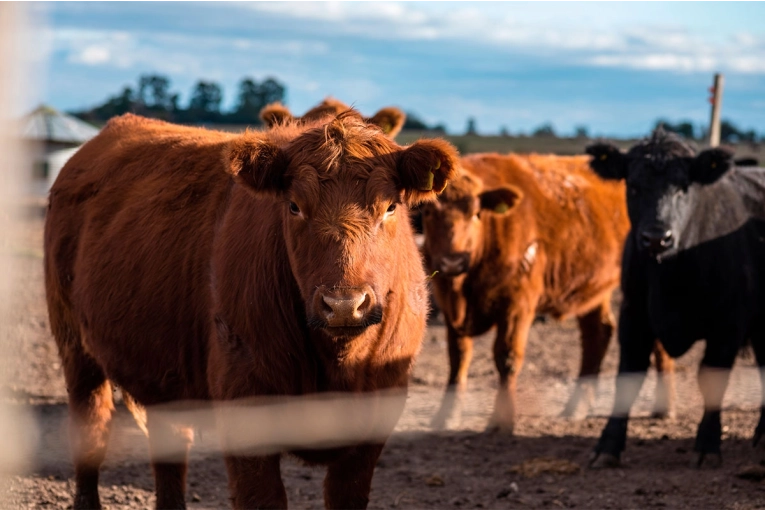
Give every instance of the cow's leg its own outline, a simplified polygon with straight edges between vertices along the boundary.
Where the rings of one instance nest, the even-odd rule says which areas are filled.
[[[325,507],[329,509],[365,509],[368,504],[372,478],[375,466],[383,448],[384,444],[365,444],[353,448],[336,462],[329,464],[324,483]]]
[[[227,468],[232,505],[234,509],[287,509],[287,496],[280,472],[280,455],[244,457],[227,455],[225,459]]]
[[[461,414],[462,398],[466,388],[469,366],[472,358],[473,346],[473,338],[458,334],[450,325],[447,325],[448,349],[450,372],[446,390],[439,410],[430,423],[433,428],[440,429],[446,427],[448,421],[458,422]]]
[[[594,390],[597,383],[597,377],[600,372],[601,366],[610,342],[615,323],[610,306],[610,293],[608,299],[591,311],[577,319],[581,335],[582,357],[580,371],[573,393],[570,398],[561,415],[565,417],[573,416],[580,402],[584,397],[589,410],[594,400]]]
[[[704,400],[704,413],[698,428],[694,449],[696,453],[694,464],[699,467],[705,463],[715,468],[721,464],[721,454],[720,450],[722,430],[721,421],[721,405],[737,352],[736,346],[738,342],[711,337],[708,338],[704,357],[699,368],[698,377],[698,384]]]
[[[757,446],[765,432],[765,339],[761,335],[752,337],[752,345],[755,355],[759,371],[761,382],[761,408],[759,421],[755,429],[753,437],[753,446]]]
[[[668,354],[659,340],[656,339],[653,352],[657,371],[657,382],[654,409],[652,416],[655,418],[673,418],[675,415],[675,384],[674,361]]]
[[[77,509],[88,509],[101,508],[98,491],[99,470],[106,453],[111,420],[114,409],[112,395],[112,388],[103,371],[90,356],[85,353],[79,343],[71,342],[60,348],[63,368],[69,399],[70,425],[70,437],[75,469],[75,481],[76,489],[73,507]]]
[[[647,316],[643,308],[632,305],[626,297],[621,306],[619,326],[620,361],[617,379],[613,411],[590,458],[590,467],[614,467],[618,465],[620,456],[626,445],[628,418],[630,409],[637,397],[644,381],[650,362],[650,355],[654,345],[654,336],[649,328]]]
[[[497,392],[493,414],[486,430],[513,433],[516,415],[516,388],[518,375],[522,366],[525,353],[525,349],[529,331],[534,319],[535,306],[530,305],[523,309],[519,306],[508,316],[509,320],[501,322],[497,328],[497,335],[494,345],[494,361],[499,374],[499,387]]]
[[[185,498],[187,465],[189,449],[193,440],[193,428],[174,425],[169,416],[162,416],[159,411],[148,409],[147,414],[147,426],[149,438],[149,447],[155,479],[156,497],[156,509],[181,509],[186,508]]]

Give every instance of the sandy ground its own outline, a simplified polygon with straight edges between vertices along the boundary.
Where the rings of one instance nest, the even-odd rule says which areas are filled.
[[[652,370],[634,409],[622,468],[605,471],[586,469],[586,462],[612,404],[618,349],[615,340],[609,349],[593,409],[571,420],[557,417],[571,391],[579,362],[579,342],[575,321],[536,323],[530,336],[526,362],[519,380],[520,416],[514,437],[483,433],[492,406],[497,383],[491,355],[492,334],[477,339],[462,422],[452,430],[433,433],[427,425],[439,404],[447,371],[445,328],[437,322],[429,328],[412,377],[406,408],[377,465],[369,508],[505,508],[509,507],[614,508],[765,508],[765,483],[740,477],[745,467],[756,471],[765,455],[749,445],[760,403],[759,382],[751,355],[743,354],[737,361],[724,404],[723,466],[718,469],[690,469],[695,428],[701,416],[701,398],[696,385],[696,370],[704,345],[700,343],[678,361],[678,417],[674,420],[649,419],[655,375]],[[57,354],[49,329],[42,285],[41,233],[42,223],[40,216],[25,220],[18,235],[0,250],[0,256],[12,258],[16,268],[10,276],[19,282],[11,309],[3,318],[0,367],[3,384],[2,406],[19,414],[19,445],[30,444],[25,468],[2,479],[0,505],[5,508],[67,508],[71,506],[73,469],[69,459],[66,428],[66,393]],[[153,485],[146,440],[123,406],[119,406],[101,481],[101,498],[106,508],[144,508],[154,506]],[[228,506],[225,472],[212,435],[196,437],[189,470],[188,502],[190,508],[219,508]],[[283,473],[291,508],[322,508],[322,469],[305,466],[290,458],[284,458]],[[537,474],[521,468],[542,467],[546,458],[553,471]]]

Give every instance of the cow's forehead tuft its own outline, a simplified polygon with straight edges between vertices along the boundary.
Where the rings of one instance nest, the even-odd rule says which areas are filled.
[[[368,124],[358,117],[342,113],[334,119],[301,132],[285,146],[285,150],[289,159],[300,165],[307,165],[313,167],[321,174],[326,173],[333,174],[345,167],[361,168],[379,166],[393,166],[392,155],[402,148],[387,138],[377,126]]]
[[[478,177],[468,173],[464,170],[460,170],[456,177],[451,180],[449,184],[439,196],[439,201],[446,202],[459,202],[471,199],[476,196],[481,192],[483,185],[482,180]]]
[[[667,162],[672,159],[684,157],[691,157],[695,156],[696,152],[695,148],[689,143],[673,133],[657,129],[650,137],[644,139],[629,150],[628,156],[634,159],[650,159],[660,162]]]

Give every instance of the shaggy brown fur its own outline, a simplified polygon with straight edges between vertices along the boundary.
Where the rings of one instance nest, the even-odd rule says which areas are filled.
[[[434,198],[453,173],[458,159],[452,146],[441,140],[420,141],[408,147],[398,146],[353,110],[313,123],[286,122],[265,133],[226,134],[127,115],[113,120],[69,160],[52,188],[45,230],[45,279],[51,325],[63,363],[69,395],[76,480],[75,508],[98,508],[98,469],[104,458],[112,410],[111,384],[118,384],[128,396],[131,409],[181,400],[226,400],[265,395],[299,395],[323,392],[367,393],[390,388],[405,388],[411,363],[420,346],[427,310],[425,275],[407,216],[408,206]],[[373,469],[383,445],[379,442],[304,454],[308,460],[329,464],[324,497],[328,507],[366,507]],[[226,455],[233,505],[238,508],[273,508],[287,506],[277,456],[247,456],[235,451]],[[159,508],[184,507],[186,454],[153,462]],[[147,424],[151,451],[170,445],[187,452],[192,430],[154,418],[148,406]]]
[[[435,298],[446,319],[448,332],[450,371],[447,390],[440,410],[433,420],[434,427],[443,427],[449,419],[458,419],[460,396],[465,387],[472,353],[472,336],[479,335],[496,326],[497,335],[494,347],[495,363],[500,375],[500,386],[490,427],[512,432],[516,414],[515,396],[516,380],[522,364],[529,329],[536,314],[549,314],[558,319],[569,316],[577,316],[582,336],[582,362],[579,382],[563,414],[572,415],[583,395],[591,398],[591,386],[584,377],[597,375],[610,340],[614,324],[610,306],[612,292],[619,282],[622,245],[629,228],[622,185],[603,181],[590,170],[587,156],[565,157],[559,156],[478,154],[461,158],[462,171],[436,202],[421,207],[425,232],[424,255],[429,271],[438,271],[433,280]],[[671,361],[657,344],[657,364],[665,371],[671,371]],[[657,409],[665,413],[670,404],[666,391],[660,394]]]
[[[268,128],[291,121],[308,123],[318,121],[326,117],[333,117],[352,108],[350,106],[332,97],[328,97],[318,105],[312,108],[300,118],[295,118],[291,113],[288,108],[280,103],[273,103],[264,107],[259,115]],[[385,107],[372,116],[364,120],[369,123],[378,126],[389,138],[394,139],[403,127],[406,119],[406,114],[398,108],[392,107]]]

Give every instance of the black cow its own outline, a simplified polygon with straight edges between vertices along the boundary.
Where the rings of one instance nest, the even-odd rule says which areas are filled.
[[[765,367],[765,217],[765,168],[734,166],[731,152],[719,147],[698,153],[680,139],[659,129],[624,154],[611,144],[599,143],[586,148],[592,157],[591,166],[603,178],[627,180],[627,201],[631,230],[625,242],[621,281],[623,293],[619,325],[620,360],[614,410],[590,459],[593,467],[617,466],[626,441],[628,414],[644,380],[655,339],[659,338],[671,357],[683,355],[698,339],[706,339],[707,345],[697,377],[706,407],[695,440],[695,464],[719,464],[721,437],[720,406],[737,352],[750,341],[761,370]],[[765,419],[761,408],[760,420],[754,434],[755,445],[765,431]]]

